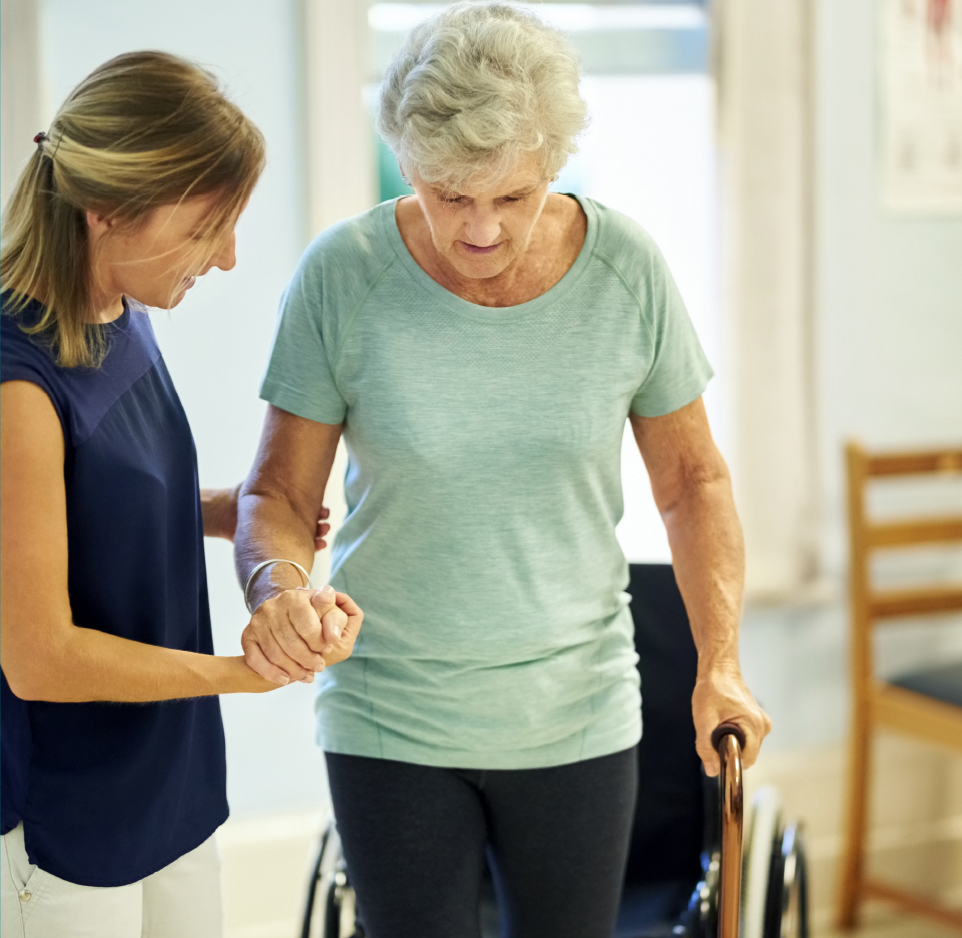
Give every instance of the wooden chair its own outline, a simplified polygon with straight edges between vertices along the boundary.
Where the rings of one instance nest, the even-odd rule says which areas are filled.
[[[859,901],[868,897],[890,900],[903,908],[962,929],[962,912],[951,910],[897,886],[868,877],[863,866],[873,737],[878,727],[962,752],[962,662],[925,669],[885,682],[875,677],[873,659],[873,630],[901,617],[962,611],[962,585],[906,589],[878,589],[872,585],[869,566],[872,553],[881,549],[926,544],[962,542],[962,515],[908,519],[874,524],[866,515],[865,493],[872,478],[962,473],[962,448],[910,453],[867,453],[856,443],[847,444],[848,508],[850,531],[850,579],[851,657],[853,693],[847,820],[841,868],[839,926],[846,929],[855,927]]]

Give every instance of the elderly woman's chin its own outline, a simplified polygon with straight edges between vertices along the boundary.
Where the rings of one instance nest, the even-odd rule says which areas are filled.
[[[493,250],[483,251],[472,250],[473,244],[459,239],[454,242],[445,253],[448,260],[461,276],[473,279],[487,279],[501,274],[510,264],[517,252],[511,251],[511,241],[503,240],[494,245]]]

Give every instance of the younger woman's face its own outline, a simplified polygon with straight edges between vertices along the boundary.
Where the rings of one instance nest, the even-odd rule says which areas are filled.
[[[92,212],[87,213],[88,226],[93,240],[97,242],[95,251],[94,288],[107,305],[123,294],[148,306],[170,309],[178,305],[197,279],[214,267],[227,271],[236,265],[234,223],[213,243],[204,231],[207,218],[218,206],[216,194],[187,199],[177,204],[156,207],[132,230],[117,228],[108,220]]]

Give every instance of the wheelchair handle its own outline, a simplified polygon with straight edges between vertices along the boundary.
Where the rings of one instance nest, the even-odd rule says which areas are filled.
[[[719,725],[712,733],[712,743],[720,755],[721,830],[721,854],[719,920],[718,938],[738,938],[741,884],[743,808],[743,789],[741,752],[746,742],[744,731],[734,723],[728,722]]]

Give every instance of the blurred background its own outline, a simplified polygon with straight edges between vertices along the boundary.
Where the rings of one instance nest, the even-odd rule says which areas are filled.
[[[711,3],[661,2],[531,3],[544,18],[570,34],[583,58],[591,127],[554,188],[588,195],[630,215],[651,232],[667,257],[717,375],[706,396],[713,429],[732,470],[748,551],[747,601],[742,634],[742,670],[775,726],[748,784],[777,783],[790,812],[808,823],[814,926],[828,927],[835,893],[849,707],[846,524],[843,443],[852,437],[877,450],[962,444],[962,3],[957,0],[721,0]],[[246,474],[265,408],[257,397],[281,293],[308,241],[327,225],[406,191],[391,154],[373,133],[372,112],[382,71],[406,31],[442,4],[331,0],[2,0],[2,199],[6,198],[39,132],[77,81],[119,52],[153,47],[183,55],[211,69],[267,136],[268,167],[238,228],[238,266],[228,274],[215,270],[173,312],[155,311],[153,325],[195,431],[203,486],[231,485]],[[322,757],[313,742],[312,689],[299,684],[263,698],[224,698],[232,818],[223,832],[229,938],[278,938],[295,934],[311,842],[328,809]],[[948,904],[962,905],[962,758],[892,736],[879,740],[868,862]],[[935,623],[905,622],[877,645],[880,674],[962,656],[962,618]],[[625,445],[626,514],[618,533],[630,561],[671,559],[637,451]],[[220,653],[237,653],[246,615],[226,542],[207,542],[215,642]],[[901,552],[876,571],[883,581],[945,579],[962,573],[960,552],[928,549]],[[887,910],[869,909],[873,934],[942,935],[938,925],[903,924]],[[924,494],[901,482],[881,490],[873,505],[881,512],[923,505]],[[937,485],[941,502],[962,509],[962,484],[957,473]],[[339,464],[325,497],[337,521],[344,513]],[[328,575],[327,550],[314,567],[318,584]]]

